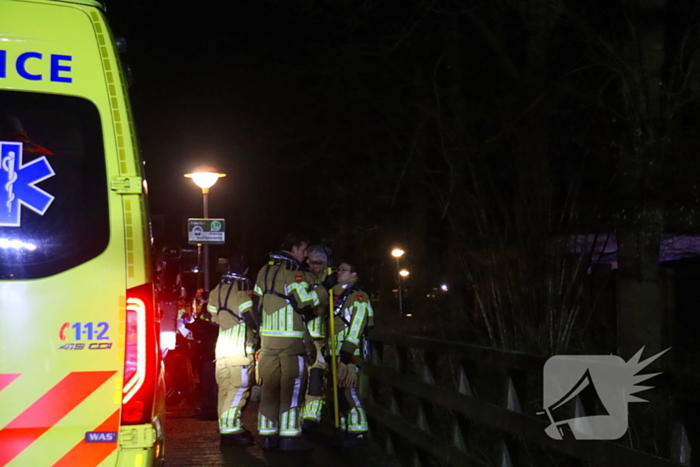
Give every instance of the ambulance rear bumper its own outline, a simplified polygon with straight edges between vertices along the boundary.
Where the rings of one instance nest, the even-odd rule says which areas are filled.
[[[149,424],[122,426],[119,433],[119,452],[117,462],[117,467],[158,467],[163,465],[164,461],[164,443],[162,427],[158,419],[153,423]]]

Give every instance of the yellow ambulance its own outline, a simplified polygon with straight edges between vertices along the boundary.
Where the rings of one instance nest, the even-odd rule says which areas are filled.
[[[164,392],[149,253],[150,243],[142,165],[136,149],[129,103],[118,54],[99,1],[0,0],[0,466],[63,466],[150,466],[163,464]]]

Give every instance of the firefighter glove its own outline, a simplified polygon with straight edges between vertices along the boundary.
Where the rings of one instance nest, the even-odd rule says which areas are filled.
[[[317,316],[314,311],[314,308],[310,306],[303,308],[297,310],[298,313],[302,315],[303,319],[308,322],[309,321],[317,317]]]
[[[338,285],[337,273],[332,273],[334,274],[327,275],[325,279],[323,281],[321,285],[322,287],[328,291],[332,289],[337,283]]]
[[[348,370],[348,366],[342,362],[338,364],[337,369],[337,387],[342,387],[341,382],[345,380],[347,376]]]
[[[341,381],[339,378],[339,387],[350,388],[355,388],[357,385],[357,372],[355,364],[349,364],[344,366],[346,366],[346,371],[345,376]]]

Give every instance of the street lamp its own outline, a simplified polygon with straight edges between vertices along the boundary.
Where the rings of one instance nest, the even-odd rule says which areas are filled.
[[[397,260],[398,262],[398,258],[402,257],[404,255],[405,251],[401,249],[397,248],[394,248],[391,253],[393,257],[395,257]]]
[[[397,286],[399,303],[399,307],[400,315],[403,316],[402,297],[401,271],[400,268],[400,259],[405,253],[405,251],[399,248],[395,248],[391,251],[391,255],[395,258],[397,274],[399,275],[397,278]]]
[[[218,173],[216,169],[210,166],[198,166],[190,173],[183,175],[187,178],[191,178],[197,186],[198,186],[202,189],[203,201],[203,216],[206,220],[209,216],[208,201],[209,190],[218,180],[218,179],[226,176],[226,174]],[[204,263],[203,267],[204,271],[204,289],[209,292],[209,247],[208,243],[204,243]]]

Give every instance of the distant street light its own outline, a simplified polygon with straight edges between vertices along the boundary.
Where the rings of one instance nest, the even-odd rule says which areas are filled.
[[[404,278],[408,277],[410,273],[408,270],[404,269],[403,269],[399,271],[399,275]]]
[[[183,175],[187,178],[191,178],[197,186],[198,186],[202,189],[203,201],[203,216],[206,220],[209,216],[208,201],[209,190],[218,180],[218,179],[226,176],[226,174],[218,173],[216,169],[210,166],[198,166],[190,173]],[[204,245],[204,263],[203,267],[204,271],[204,289],[209,292],[209,246],[206,242]]]
[[[391,251],[391,255],[395,258],[397,275],[397,285],[400,315],[403,316],[402,295],[402,283],[401,279],[403,275],[401,271],[406,271],[400,269],[400,259],[405,253],[405,251],[399,248],[395,248]],[[405,272],[408,273],[408,271]]]

